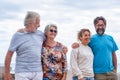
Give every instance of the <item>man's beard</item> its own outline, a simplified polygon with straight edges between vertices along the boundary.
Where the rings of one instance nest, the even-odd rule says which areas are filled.
[[[96,31],[98,35],[102,35],[101,36],[104,34],[105,30],[105,29],[97,29],[97,31]]]

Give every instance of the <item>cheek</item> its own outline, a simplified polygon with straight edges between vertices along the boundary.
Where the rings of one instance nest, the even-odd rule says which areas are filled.
[[[47,31],[46,36],[49,36],[51,34],[48,32]]]
[[[35,23],[38,25],[39,25],[39,22]]]
[[[37,20],[36,23],[37,24],[41,23]]]
[[[103,27],[103,29],[106,29],[106,27]]]
[[[99,28],[95,28],[96,32],[98,29]]]

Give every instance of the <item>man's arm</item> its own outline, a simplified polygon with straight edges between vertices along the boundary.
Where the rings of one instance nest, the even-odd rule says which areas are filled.
[[[13,53],[12,51],[8,51],[5,58],[5,78],[4,76],[5,79],[3,80],[12,80],[12,75],[10,75],[10,65]]]
[[[115,51],[112,56],[113,60],[113,64],[116,70],[117,70],[117,57]]]

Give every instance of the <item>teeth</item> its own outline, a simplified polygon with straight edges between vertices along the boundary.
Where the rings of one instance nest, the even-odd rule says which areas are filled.
[[[55,35],[51,34],[51,36],[55,37]]]

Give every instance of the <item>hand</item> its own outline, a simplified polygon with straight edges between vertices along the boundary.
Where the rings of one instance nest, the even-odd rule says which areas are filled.
[[[79,80],[84,80],[84,78],[80,78]]]
[[[63,47],[62,51],[63,49],[63,53],[65,53],[65,55],[68,51],[68,49],[65,45],[65,47]]]
[[[61,80],[65,80],[67,79],[63,77]]]
[[[61,80],[66,80],[67,72],[64,72],[62,77]]]
[[[9,74],[5,74],[4,79],[5,80],[13,80],[12,75],[8,73]]]
[[[73,43],[71,47],[74,48],[78,48],[79,46],[80,45],[76,42],[74,43]]]

